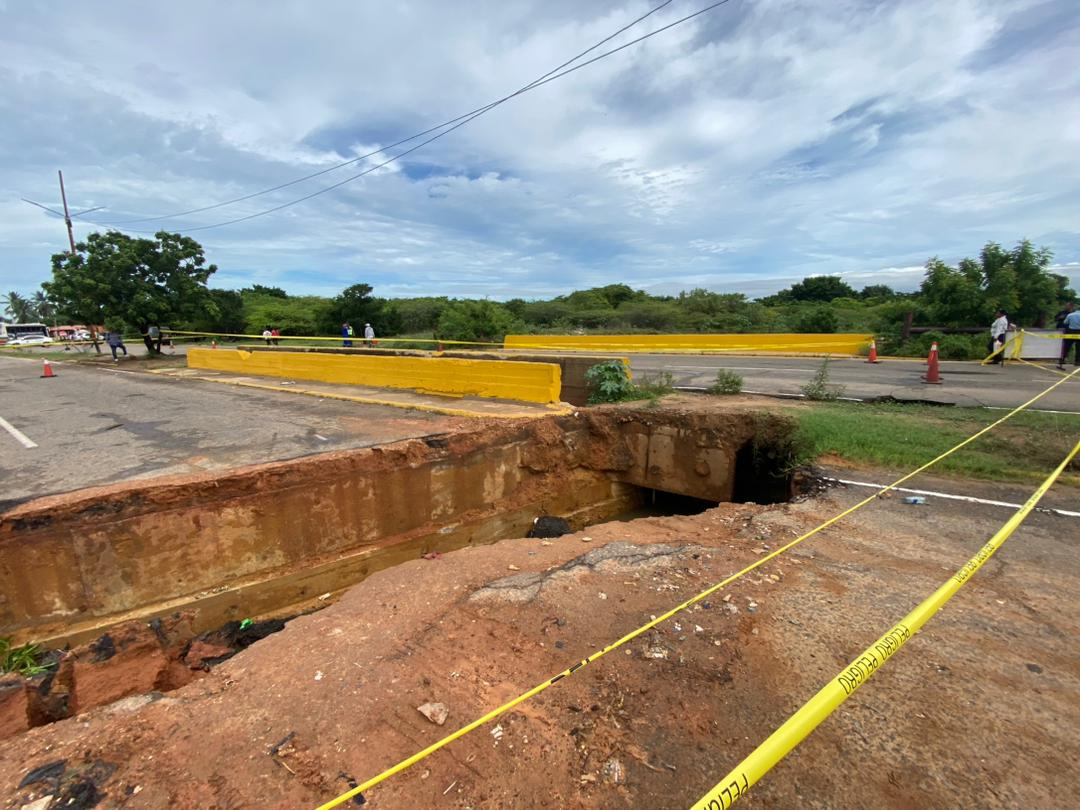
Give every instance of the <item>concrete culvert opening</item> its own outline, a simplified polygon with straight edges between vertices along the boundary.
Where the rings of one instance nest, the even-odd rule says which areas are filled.
[[[795,493],[796,479],[793,466],[795,462],[792,447],[788,443],[762,441],[755,438],[747,442],[737,451],[735,460],[734,489],[731,501],[737,503],[777,504],[789,501]]]
[[[785,417],[706,408],[654,409],[619,406],[521,422],[488,424],[455,433],[163,482],[143,481],[22,504],[0,515],[0,550],[7,564],[0,569],[0,634],[76,657],[57,668],[59,685],[143,655],[157,667],[124,684],[103,677],[102,701],[169,689],[191,677],[176,670],[206,669],[247,644],[235,637],[255,622],[279,620],[328,605],[345,590],[380,570],[462,548],[526,537],[538,516],[558,516],[575,532],[599,523],[649,516],[694,515],[725,501],[775,503],[791,497],[792,424]],[[50,720],[90,708],[90,692],[73,684],[70,710],[51,712]],[[111,633],[116,653],[106,658],[85,647]],[[284,622],[256,627],[271,632]]]

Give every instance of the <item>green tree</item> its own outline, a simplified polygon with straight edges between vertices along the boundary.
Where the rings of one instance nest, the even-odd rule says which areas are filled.
[[[1029,240],[1021,240],[1013,250],[1006,250],[994,242],[985,243],[978,260],[965,258],[953,269],[935,257],[926,263],[927,271],[921,286],[921,295],[931,320],[942,326],[961,326],[984,325],[997,309],[1004,309],[1014,321],[1026,325],[1043,325],[1047,316],[1061,303],[1076,295],[1062,279],[1048,271],[1053,254],[1046,248],[1036,249]]]
[[[278,287],[266,286],[258,284],[254,284],[250,287],[244,288],[239,291],[242,296],[266,296],[285,299],[289,297],[285,290]]]
[[[801,333],[835,333],[839,325],[838,317],[830,307],[822,305],[818,305],[801,312],[796,321],[796,330]]]
[[[1019,301],[1014,316],[1018,322],[1040,327],[1045,325],[1047,317],[1053,314],[1059,304],[1069,299],[1062,294],[1068,288],[1060,284],[1059,279],[1064,278],[1048,272],[1053,257],[1051,251],[1044,247],[1036,250],[1030,240],[1024,239],[1010,253],[1010,260],[1015,276]]]
[[[415,298],[396,299],[387,303],[388,308],[394,312],[400,323],[400,331],[407,333],[432,333],[436,328],[440,317],[449,302],[447,297],[419,297]]]
[[[487,300],[456,300],[449,303],[440,316],[438,327],[438,337],[451,340],[487,342],[502,342],[506,334],[517,331],[522,327],[520,323],[503,305]]]
[[[983,299],[982,291],[979,281],[973,277],[969,267],[951,268],[936,256],[926,263],[926,273],[920,288],[923,302],[928,311],[930,319],[938,325],[949,326],[966,326],[985,322],[987,315],[987,306]]]
[[[32,300],[32,305],[34,312],[36,318],[44,322],[51,320],[55,320],[57,313],[57,308],[55,304],[43,290],[39,290],[34,293]]]
[[[373,287],[365,283],[357,283],[346,288],[325,306],[320,325],[323,331],[338,333],[342,324],[348,322],[358,334],[362,334],[364,323],[371,323],[377,334],[387,334],[390,330],[383,328],[382,318],[384,305],[381,300],[372,297]]]
[[[596,288],[589,290],[604,297],[607,301],[609,306],[613,308],[617,308],[627,302],[648,300],[651,297],[643,291],[636,290],[625,284],[618,283]]]
[[[33,306],[30,300],[15,291],[11,291],[4,297],[4,312],[16,322],[28,322],[34,320]]]
[[[810,276],[793,285],[788,289],[780,291],[773,296],[761,300],[765,303],[772,304],[794,302],[814,302],[827,303],[838,297],[856,297],[856,291],[838,276],[821,275],[823,276]]]
[[[871,299],[880,299],[885,300],[894,298],[897,294],[892,288],[887,285],[882,284],[866,285],[859,294],[859,297],[864,300]]]
[[[245,296],[243,309],[244,331],[248,334],[259,334],[266,328],[279,328],[283,335],[305,336],[323,334],[328,331],[325,325],[327,301],[324,297],[314,296],[292,296],[284,299],[274,296],[266,295],[252,296]]]
[[[94,233],[76,245],[76,254],[62,253],[52,256],[53,280],[42,285],[44,290],[63,312],[87,324],[122,322],[139,330],[150,354],[160,351],[160,343],[152,341],[150,329],[178,321],[188,321],[202,313],[212,311],[216,306],[207,289],[206,282],[217,269],[214,264],[206,265],[202,245],[189,237],[160,230],[153,239],[131,237],[116,231]]]
[[[246,326],[244,314],[244,297],[240,291],[220,289],[209,289],[209,295],[215,306],[191,319],[186,325],[193,331],[199,331],[232,334],[240,334],[245,332]]]

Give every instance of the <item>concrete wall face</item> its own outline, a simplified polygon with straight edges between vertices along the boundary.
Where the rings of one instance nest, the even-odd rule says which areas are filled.
[[[342,355],[334,353],[216,349],[190,348],[187,354],[188,367],[259,376],[282,377],[319,382],[417,390],[457,396],[466,395],[515,400],[545,404],[559,401],[560,385],[560,368],[555,363],[528,363],[436,357],[392,356],[370,353]]]
[[[660,353],[669,352],[734,352],[770,352],[786,354],[856,354],[869,345],[872,335],[847,333],[824,334],[768,333],[764,334],[601,335],[506,335],[504,342],[504,348],[524,350],[534,349],[618,352],[627,351]]]
[[[163,615],[180,608],[199,610],[199,627],[279,610],[349,586],[376,570],[436,549],[447,550],[524,534],[537,514],[561,514],[578,526],[603,520],[639,504],[643,486],[718,501],[731,498],[735,452],[752,436],[755,421],[744,414],[726,414],[722,431],[700,415],[686,424],[669,416],[632,416],[615,409],[530,422],[248,468],[224,475],[142,482],[35,501],[0,515],[0,634],[42,641],[80,641],[116,621]]]

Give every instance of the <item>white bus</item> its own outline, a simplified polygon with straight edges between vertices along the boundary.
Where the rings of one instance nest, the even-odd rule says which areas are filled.
[[[17,345],[21,344],[32,345],[51,343],[52,339],[49,333],[47,325],[42,323],[5,323],[0,320],[0,342],[9,345]]]

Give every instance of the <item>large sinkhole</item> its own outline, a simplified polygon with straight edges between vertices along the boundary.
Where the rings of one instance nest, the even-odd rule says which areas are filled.
[[[165,482],[143,481],[55,501],[28,502],[0,515],[0,635],[52,645],[89,641],[117,622],[190,612],[192,632],[211,630],[233,621],[292,613],[322,604],[375,571],[424,555],[526,535],[538,515],[559,516],[574,530],[605,521],[651,515],[693,514],[725,501],[776,503],[792,496],[790,422],[779,416],[732,411],[613,408],[586,409],[573,415],[491,425],[419,439]]]
[[[327,605],[337,594],[379,570],[422,557],[526,535],[540,516],[557,516],[573,532],[601,522],[651,516],[692,515],[727,501],[774,503],[792,496],[792,427],[783,417],[733,411],[646,409],[611,407],[528,421],[497,424],[374,447],[267,464],[221,474],[148,481],[22,504],[0,515],[0,635],[58,650],[73,645],[74,653],[56,653],[58,668],[33,687],[35,725],[129,694],[170,689],[284,623],[280,619]],[[86,679],[121,654],[157,663],[143,670],[145,681],[117,681],[103,668],[93,689]],[[56,691],[66,684],[73,701]]]

